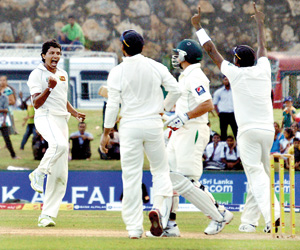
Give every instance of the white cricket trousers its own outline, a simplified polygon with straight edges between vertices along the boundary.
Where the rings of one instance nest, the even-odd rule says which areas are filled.
[[[181,128],[174,132],[172,134],[169,142],[167,148],[170,170],[176,172],[180,173],[186,176],[193,177],[197,182],[202,175],[203,171],[202,156],[206,146],[209,141],[209,127],[205,124],[194,123],[190,123],[185,125]]]
[[[143,234],[143,218],[142,187],[142,182],[144,155],[144,150],[150,163],[150,170],[153,177],[153,206],[155,206],[156,200],[161,200],[161,197],[172,197],[173,194],[172,185],[169,174],[169,168],[168,164],[161,119],[157,120],[149,119],[148,120],[129,122],[125,122],[125,126],[120,125],[120,147],[122,174],[123,186],[122,217],[129,235],[134,234]]]
[[[239,147],[242,163],[247,177],[248,187],[247,197],[244,209],[241,218],[241,223],[250,224],[257,226],[261,214],[262,214],[266,223],[270,222],[270,151],[274,138],[274,132],[268,130],[258,129],[251,129],[244,132],[236,139]],[[275,218],[279,218],[279,204],[277,199],[275,196]]]
[[[68,174],[68,139],[69,135],[68,128],[68,120],[69,116],[56,116],[49,114],[43,116],[39,116],[35,118],[35,125],[37,130],[43,137],[48,143],[48,148],[38,167],[39,171],[47,175],[47,182],[45,192],[42,214],[47,215],[52,217],[56,217],[58,213],[60,205],[65,194],[66,190]]]

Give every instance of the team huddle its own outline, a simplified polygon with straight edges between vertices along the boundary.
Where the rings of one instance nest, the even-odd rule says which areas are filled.
[[[271,70],[266,52],[264,26],[264,14],[257,10],[254,2],[254,16],[258,29],[258,50],[256,56],[253,49],[245,44],[233,48],[233,64],[222,57],[201,25],[201,9],[191,18],[191,22],[196,31],[199,42],[189,39],[179,42],[172,57],[173,67],[182,69],[178,82],[164,65],[142,55],[144,40],[142,36],[134,30],[125,30],[120,38],[124,61],[110,71],[107,81],[107,91],[108,97],[103,132],[100,144],[101,153],[106,153],[111,131],[114,127],[119,113],[121,118],[119,126],[121,162],[123,187],[122,216],[130,239],[140,239],[144,233],[143,223],[142,182],[144,151],[150,163],[150,169],[153,179],[153,207],[149,214],[151,229],[144,234],[148,237],[180,237],[180,231],[176,221],[180,195],[189,201],[211,220],[203,233],[210,235],[219,234],[233,219],[233,214],[215,201],[214,197],[199,180],[203,174],[202,156],[211,134],[208,125],[208,113],[214,109],[209,87],[210,82],[201,69],[202,51],[201,46],[231,83],[235,116],[238,127],[237,141],[243,166],[248,180],[248,194],[239,229],[242,232],[255,232],[261,213],[266,223],[264,231],[269,233],[270,229],[269,156],[274,137],[273,114],[271,99]],[[29,175],[32,188],[36,191],[42,193],[44,176],[48,175],[43,209],[38,221],[38,227],[56,226],[54,221],[66,189],[67,177],[67,145],[68,131],[67,124],[70,114],[80,120],[85,120],[85,115],[75,110],[67,100],[67,73],[57,67],[61,52],[61,46],[54,41],[49,41],[44,44],[42,53],[43,63],[31,73],[28,84],[36,112],[35,122],[38,130],[49,143],[49,148],[37,169]],[[172,134],[166,148],[163,127],[171,128]],[[163,122],[162,118],[164,111],[170,111],[175,105],[175,114]],[[278,201],[275,197],[275,216],[277,225],[280,217]],[[162,86],[168,93],[165,99],[162,90]]]

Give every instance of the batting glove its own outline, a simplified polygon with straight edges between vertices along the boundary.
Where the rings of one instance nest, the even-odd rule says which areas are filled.
[[[189,117],[186,112],[185,114],[179,113],[179,114],[171,116],[168,121],[165,122],[164,125],[170,128],[175,131],[179,129],[181,127],[189,120]]]

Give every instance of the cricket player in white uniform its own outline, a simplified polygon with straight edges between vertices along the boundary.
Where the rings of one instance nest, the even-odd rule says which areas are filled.
[[[144,150],[150,162],[150,168],[153,178],[153,210],[149,213],[149,217],[152,224],[150,231],[157,236],[161,235],[165,226],[166,228],[167,219],[164,224],[160,213],[163,202],[167,197],[171,203],[172,191],[172,185],[169,174],[169,169],[164,141],[163,124],[160,113],[163,113],[164,109],[169,110],[173,107],[180,95],[180,91],[176,80],[170,73],[166,67],[159,63],[140,54],[142,51],[144,43],[143,37],[134,30],[128,30],[123,33],[120,39],[122,42],[122,51],[124,55],[123,62],[111,70],[107,80],[108,90],[108,98],[104,126],[104,132],[101,139],[100,148],[102,152],[107,153],[106,146],[109,140],[109,132],[114,126],[117,118],[120,102],[121,106],[120,116],[121,116],[119,132],[120,136],[120,147],[123,187],[122,216],[125,223],[130,239],[136,239],[141,238],[143,233],[143,227],[142,182],[142,175],[144,155]],[[168,94],[164,102],[163,94],[161,86],[165,88]]]
[[[238,229],[243,232],[255,232],[261,214],[263,215],[266,225],[264,232],[270,233],[270,190],[269,157],[274,137],[273,114],[271,99],[271,68],[267,56],[264,27],[264,14],[256,9],[255,3],[253,3],[255,13],[253,16],[256,21],[258,29],[258,41],[257,63],[255,66],[255,52],[251,47],[244,45],[238,46],[233,49],[234,57],[234,64],[224,60],[209,37],[201,26],[201,9],[199,5],[198,9],[198,13],[193,16],[191,21],[197,32],[198,39],[203,47],[222,72],[228,78],[231,83],[234,107],[234,111],[238,127],[238,131],[237,142],[239,146],[241,158],[248,181],[248,192],[245,207],[241,219],[242,223]],[[279,203],[275,196],[275,208],[276,228],[279,224]]]
[[[173,56],[172,61],[174,67],[179,67],[184,70],[179,77],[179,84],[182,94],[176,103],[175,115],[171,117],[165,124],[173,130],[167,149],[171,173],[170,174],[174,190],[180,195],[187,199],[211,219],[211,222],[205,230],[205,234],[218,234],[233,218],[233,214],[227,210],[218,211],[218,206],[213,197],[209,192],[199,181],[203,171],[202,160],[202,156],[206,146],[209,141],[210,133],[208,125],[208,112],[214,108],[209,89],[209,81],[201,69],[202,50],[197,41],[185,39],[173,50],[178,54]],[[178,207],[179,199],[178,195],[174,195],[172,209],[167,227],[163,232],[163,236],[168,237],[177,237],[181,235],[175,220]],[[146,236],[152,236],[148,231]]]
[[[67,100],[68,86],[68,76],[65,71],[57,67],[61,54],[61,46],[55,40],[51,40],[44,43],[42,47],[42,63],[35,69],[31,73],[28,80],[28,85],[35,110],[34,122],[37,130],[43,137],[47,141],[49,146],[37,169],[34,170],[29,176],[32,188],[39,193],[43,193],[43,187],[45,175],[47,175],[47,182],[44,199],[42,212],[38,220],[38,226],[43,227],[56,226],[52,218],[56,218],[58,211],[66,190],[68,173],[68,140],[69,136],[68,127],[68,122],[70,114],[80,120],[85,120],[85,114],[76,111]]]

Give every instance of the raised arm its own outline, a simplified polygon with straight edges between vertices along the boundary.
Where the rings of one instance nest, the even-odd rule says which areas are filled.
[[[194,15],[191,19],[191,22],[197,31],[196,33],[200,43],[207,53],[218,67],[221,68],[221,65],[224,59],[220,53],[218,51],[216,47],[204,30],[201,25],[201,8],[202,7],[198,6],[198,13]]]
[[[255,15],[252,16],[256,21],[258,29],[258,33],[257,38],[258,45],[257,58],[264,57],[268,56],[267,55],[266,42],[264,26],[264,20],[265,16],[263,12],[257,11],[255,2],[253,2],[253,6],[255,11]]]

